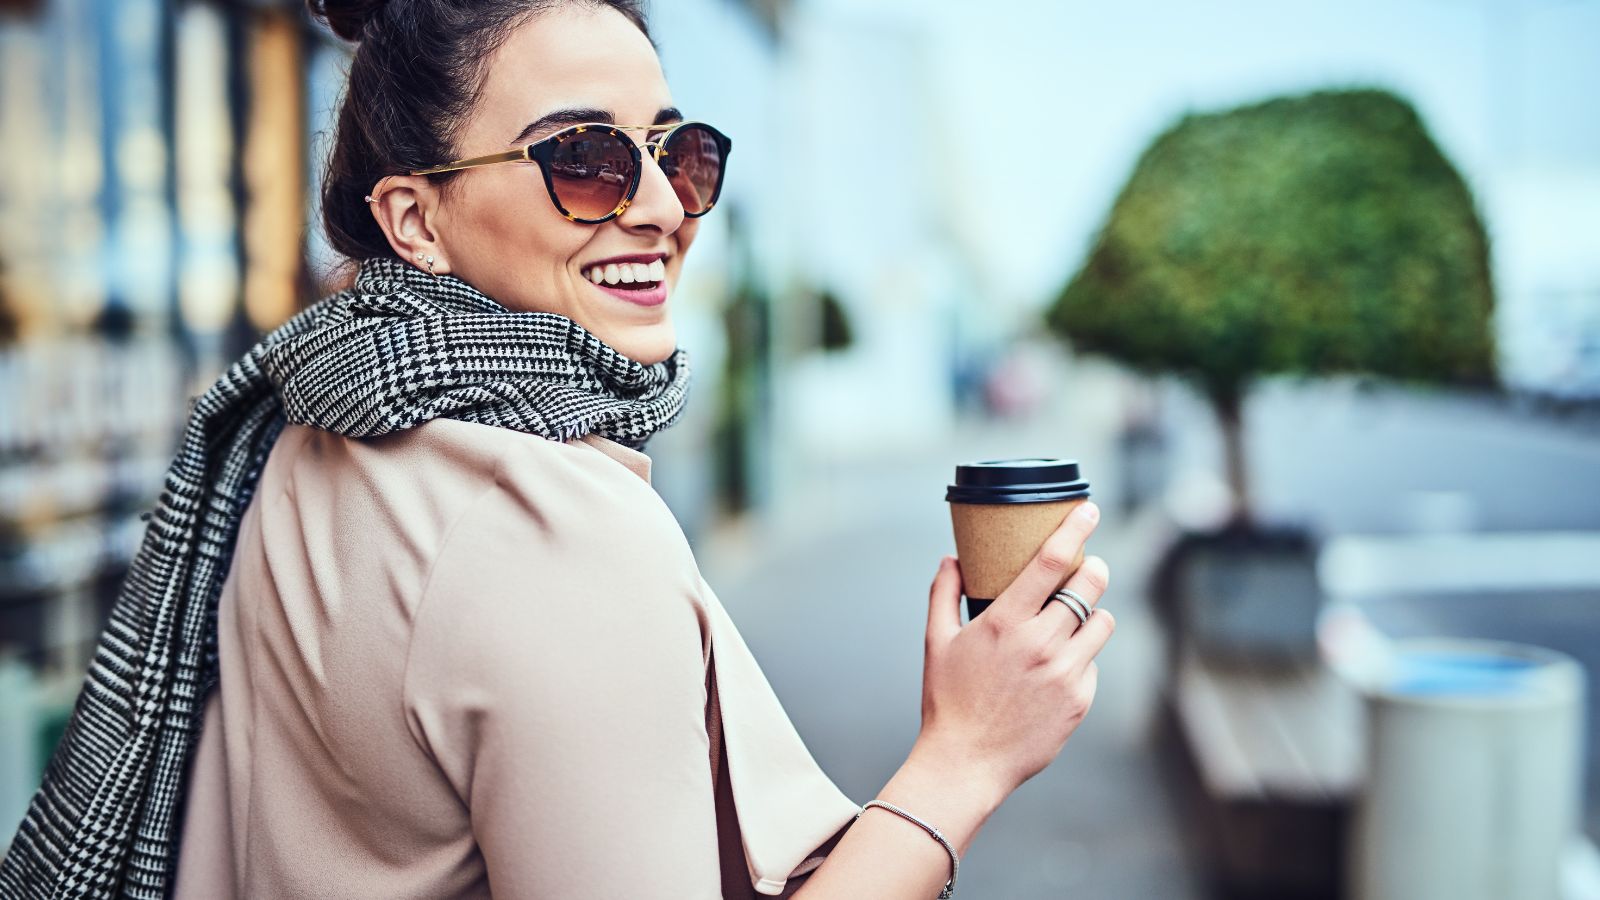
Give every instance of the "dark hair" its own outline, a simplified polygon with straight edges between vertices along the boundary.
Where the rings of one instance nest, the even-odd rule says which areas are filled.
[[[306,0],[311,14],[324,20],[342,38],[357,43],[321,188],[322,216],[328,238],[335,250],[354,260],[395,254],[363,198],[383,175],[426,167],[456,158],[453,148],[457,132],[469,115],[487,72],[487,60],[511,31],[531,17],[571,1],[619,10],[649,38],[642,0]],[[459,171],[428,176],[436,183],[447,184]]]

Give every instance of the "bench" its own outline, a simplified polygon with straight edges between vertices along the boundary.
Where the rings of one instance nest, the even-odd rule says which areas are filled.
[[[1318,660],[1255,666],[1239,659],[1209,660],[1191,648],[1179,648],[1167,695],[1168,745],[1188,787],[1185,799],[1209,868],[1228,898],[1338,898],[1342,890],[1344,832],[1360,783],[1365,741],[1361,697]]]

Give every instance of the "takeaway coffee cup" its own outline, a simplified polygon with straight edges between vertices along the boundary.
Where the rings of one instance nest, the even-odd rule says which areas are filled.
[[[1016,458],[972,462],[956,466],[955,482],[946,488],[966,598],[969,621],[984,611],[1003,590],[1017,577],[1048,537],[1077,505],[1089,498],[1089,483],[1082,479],[1077,461],[1052,458]],[[1041,607],[1048,598],[1040,597]]]

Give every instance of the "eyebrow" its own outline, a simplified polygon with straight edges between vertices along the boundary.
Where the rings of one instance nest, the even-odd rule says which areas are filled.
[[[519,145],[526,143],[536,134],[542,131],[580,124],[595,123],[615,124],[614,115],[608,110],[589,108],[568,108],[557,110],[547,114],[526,125],[508,144]],[[664,107],[657,113],[652,124],[666,124],[684,119],[681,111],[675,107]]]

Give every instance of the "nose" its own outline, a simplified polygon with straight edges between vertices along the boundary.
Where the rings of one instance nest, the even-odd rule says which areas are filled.
[[[686,217],[682,203],[664,171],[647,147],[643,153],[640,185],[631,203],[616,219],[621,226],[630,230],[656,230],[663,234],[672,234],[680,227]]]

